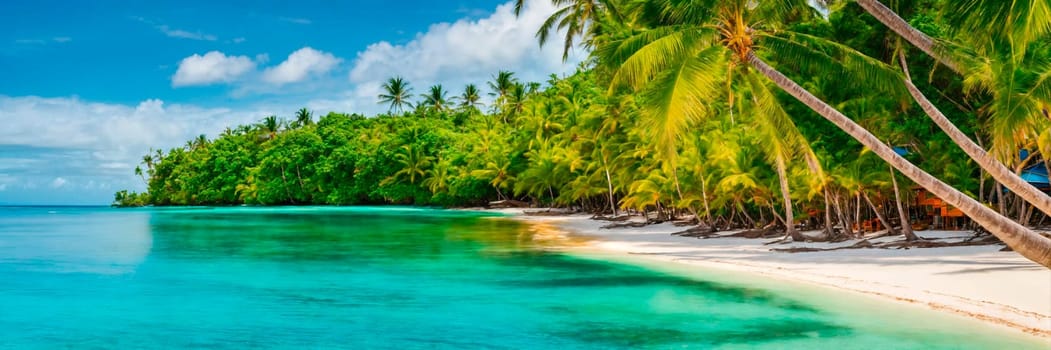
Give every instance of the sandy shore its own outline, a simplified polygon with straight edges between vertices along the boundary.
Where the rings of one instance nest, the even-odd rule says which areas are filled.
[[[601,229],[607,222],[591,220],[583,215],[537,216],[521,215],[522,210],[504,210],[518,219],[544,226],[544,235],[559,235],[551,232],[552,228],[563,231],[571,241],[586,242],[577,249],[596,249],[607,253],[630,254],[632,258],[648,259],[657,262],[681,264],[733,271],[740,271],[856,292],[902,302],[920,304],[935,310],[955,313],[1051,339],[1051,271],[1027,260],[1012,252],[999,252],[1000,246],[977,246],[913,249],[861,249],[800,253],[773,252],[762,244],[768,240],[737,238],[698,239],[670,235],[686,229],[669,224],[652,225],[640,228]],[[942,238],[948,240],[967,238],[971,233],[959,231],[919,231],[920,236]],[[826,248],[856,243],[851,241],[837,244],[821,243],[797,243],[777,245],[776,248],[799,247],[815,247]]]

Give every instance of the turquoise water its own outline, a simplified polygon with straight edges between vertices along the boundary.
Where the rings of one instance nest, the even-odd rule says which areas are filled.
[[[946,348],[1006,349],[1037,348],[1048,344],[962,319],[859,298],[756,280],[752,284],[747,277],[697,273],[688,277],[635,265],[572,256],[545,248],[532,240],[527,227],[518,222],[466,212],[397,208],[230,208],[172,209],[37,208],[0,208],[0,348],[386,348],[409,349],[455,348],[542,349],[673,348],[796,348],[923,349]]]

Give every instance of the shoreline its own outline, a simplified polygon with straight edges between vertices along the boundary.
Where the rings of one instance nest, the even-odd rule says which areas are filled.
[[[483,210],[507,214],[513,219],[533,225],[543,240],[563,240],[567,251],[585,254],[594,253],[619,255],[623,258],[673,266],[679,268],[697,267],[725,272],[740,272],[870,296],[889,301],[919,306],[929,310],[963,316],[991,325],[1038,337],[1051,343],[1051,271],[1027,260],[1013,252],[1000,252],[997,245],[935,248],[893,249],[858,249],[797,253],[773,252],[770,248],[805,247],[831,248],[850,245],[857,241],[834,243],[795,243],[772,246],[762,245],[770,239],[722,238],[703,239],[670,235],[687,229],[666,223],[636,228],[602,229],[608,222],[591,220],[589,215],[571,214],[532,216],[522,209]],[[948,239],[966,238],[968,231],[918,231],[921,236]],[[887,237],[878,241],[894,240],[898,237]]]

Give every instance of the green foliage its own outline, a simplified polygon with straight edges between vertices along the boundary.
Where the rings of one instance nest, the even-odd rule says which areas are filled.
[[[115,197],[112,206],[119,207],[140,207],[148,205],[151,202],[148,193],[144,193],[130,192],[126,190],[122,190],[115,193]]]
[[[1048,109],[1051,46],[1043,30],[1008,30],[987,36],[1021,38],[1030,44],[1023,54],[1013,47],[981,42],[981,49],[964,50],[969,75],[960,77],[919,52],[900,44],[896,36],[854,3],[833,2],[826,17],[800,1],[555,1],[559,9],[539,31],[542,42],[557,28],[565,33],[563,44],[585,43],[593,55],[575,74],[538,83],[521,81],[510,71],[497,71],[488,82],[467,85],[451,93],[438,84],[415,96],[409,83],[398,76],[387,81],[378,99],[390,112],[376,116],[330,113],[317,119],[307,108],[298,111],[287,120],[274,116],[226,131],[213,140],[201,137],[166,152],[150,151],[138,172],[148,184],[148,193],[117,192],[114,205],[228,205],[387,204],[471,206],[507,199],[609,212],[619,209],[693,214],[732,221],[784,212],[783,192],[802,209],[825,209],[825,200],[848,204],[861,190],[875,198],[887,198],[889,169],[851,138],[767,82],[740,59],[753,52],[887,142],[909,149],[908,159],[967,194],[977,194],[982,185],[977,167],[913,105],[904,92],[896,53],[905,49],[917,85],[960,129],[1007,155],[1020,148],[1051,150],[1046,121],[1032,119]],[[896,10],[921,31],[939,39],[958,34],[946,25],[944,0],[898,1]],[[996,24],[1003,8],[973,7],[949,19],[985,18]],[[779,176],[786,177],[790,188],[782,191]],[[482,105],[483,94],[489,94],[492,104]],[[1044,13],[1038,5],[1026,14]],[[786,165],[780,175],[774,164]]]

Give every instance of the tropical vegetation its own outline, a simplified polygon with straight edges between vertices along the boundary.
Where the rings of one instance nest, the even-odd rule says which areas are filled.
[[[303,108],[288,120],[269,115],[256,124],[227,129],[215,139],[199,137],[180,148],[150,152],[137,170],[147,185],[147,194],[117,192],[118,205],[203,205],[402,204],[448,206],[483,206],[495,201],[577,209],[614,217],[626,212],[657,221],[685,219],[712,230],[739,228],[777,228],[795,240],[857,237],[864,221],[876,222],[911,241],[918,238],[910,229],[920,208],[909,208],[917,190],[930,192],[973,219],[975,229],[989,233],[1029,259],[1051,268],[1051,240],[1030,228],[1044,223],[1051,212],[1051,196],[1020,176],[1027,171],[1046,172],[1051,144],[1051,6],[1046,1],[902,0],[884,4],[878,1],[737,0],[552,0],[560,9],[536,32],[541,45],[560,37],[565,58],[575,49],[589,54],[573,75],[549,77],[545,82],[522,81],[511,71],[494,72],[490,81],[452,89],[436,84],[417,96],[410,82],[398,76],[387,81],[377,99],[389,112],[373,116],[331,112],[317,119]],[[823,237],[803,236],[797,228],[823,229]]]

